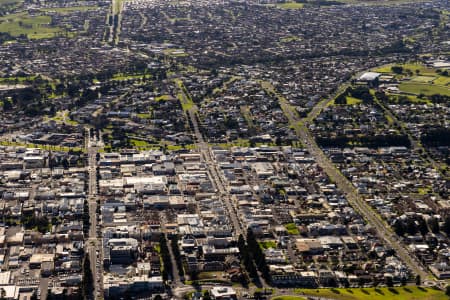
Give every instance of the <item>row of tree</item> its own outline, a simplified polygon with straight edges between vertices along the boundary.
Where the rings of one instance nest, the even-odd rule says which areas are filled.
[[[30,215],[23,215],[21,221],[22,225],[27,229],[31,229],[35,228],[41,233],[46,233],[49,229],[50,222],[46,216],[38,216],[34,214]]]
[[[258,275],[257,270],[255,264],[254,266],[253,258],[250,251],[249,250],[244,238],[241,234],[238,239],[238,246],[240,253],[241,257],[241,261],[245,268],[249,277],[253,280],[251,281],[257,282],[258,280]]]
[[[411,145],[410,141],[407,135],[401,134],[392,134],[388,135],[362,136],[351,137],[343,135],[334,137],[316,137],[317,144],[323,147],[336,147],[341,148],[357,146],[363,146],[371,148],[385,147],[396,146],[404,146],[409,148]]]
[[[171,238],[171,246],[174,257],[177,264],[178,272],[180,276],[184,276],[184,272],[181,254],[179,250],[178,243],[178,237],[179,236],[175,235]]]
[[[344,105],[348,104],[347,103],[347,97],[350,96],[355,98],[360,99],[365,103],[372,103],[374,99],[373,95],[370,92],[369,88],[364,86],[359,86],[357,87],[349,87],[342,93],[337,96],[335,100],[335,104]]]
[[[86,252],[83,262],[83,277],[81,286],[81,290],[83,299],[92,299],[93,297],[94,285],[94,279],[92,274],[91,265],[88,252],[87,254]]]
[[[422,134],[420,139],[421,139],[422,144],[429,147],[450,146],[450,128],[441,127],[437,128],[429,129]]]
[[[406,234],[410,235],[414,235],[420,232],[421,235],[424,235],[431,231],[433,233],[437,234],[441,230],[448,235],[450,235],[450,216],[448,216],[444,219],[444,223],[442,228],[440,228],[439,223],[437,219],[433,217],[426,220],[422,217],[413,218],[409,218],[405,220],[398,219],[394,222],[393,227],[397,235],[402,236]]]
[[[164,281],[167,281],[168,279],[173,277],[172,270],[172,263],[169,250],[167,243],[167,241],[164,235],[161,235],[159,242],[160,246],[160,250],[162,258],[163,263],[163,267],[162,276]]]
[[[247,232],[247,238],[248,248],[253,255],[254,260],[257,266],[258,266],[258,270],[262,273],[262,277],[267,281],[265,282],[270,282],[270,277],[269,268],[266,261],[265,256],[264,254],[251,229],[250,228]]]

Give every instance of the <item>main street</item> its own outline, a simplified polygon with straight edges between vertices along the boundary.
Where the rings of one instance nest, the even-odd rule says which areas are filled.
[[[98,142],[95,136],[91,136],[90,130],[86,128],[86,149],[88,157],[88,201],[90,225],[89,230],[89,238],[87,241],[86,250],[89,256],[94,283],[94,299],[98,298],[102,298],[102,271],[101,267],[102,263],[100,259],[101,257],[101,239],[97,238],[97,164]]]
[[[352,184],[333,164],[318,145],[307,127],[307,122],[310,122],[320,111],[316,109],[312,110],[313,117],[311,115],[304,119],[300,119],[295,110],[288,102],[285,98],[278,94],[273,86],[267,82],[261,83],[267,91],[272,93],[277,97],[281,107],[289,122],[293,127],[299,139],[314,158],[317,163],[325,172],[328,176],[345,195],[348,201],[357,212],[362,215],[369,224],[375,228],[379,236],[389,245],[395,250],[398,256],[410,269],[414,274],[419,275],[423,278],[427,278],[429,274],[399,241],[397,236],[386,222],[382,220],[380,215],[370,207],[358,193]],[[320,102],[319,104],[322,108],[326,106],[327,102]]]
[[[197,119],[196,114],[198,110],[197,106],[195,104],[186,110],[187,117],[191,120],[193,127],[192,129],[197,141],[197,146],[201,153],[202,157],[207,164],[208,172],[219,195],[229,213],[229,217],[233,225],[235,235],[237,237],[241,234],[245,234],[242,224],[237,213],[237,211],[228,193],[221,174],[216,162],[214,160],[212,152],[208,144],[204,140],[203,136],[200,131],[199,125]],[[184,89],[178,88],[182,95],[181,102],[188,102],[189,95],[186,95]]]
[[[201,153],[202,158],[207,163],[208,173],[220,198],[226,207],[227,211],[229,212],[228,216],[231,220],[233,227],[235,237],[237,238],[242,234],[245,238],[246,232],[237,212],[237,208],[233,202],[226,188],[225,181],[218,166],[211,149],[201,133],[196,115],[198,110],[197,106],[195,104],[186,110],[187,116],[192,122],[192,129],[197,141],[197,146]],[[259,281],[264,289],[270,287],[262,277],[261,272],[258,270]],[[180,88],[180,91],[183,96],[179,101],[185,102],[189,101],[188,99],[189,95],[186,95],[184,90]]]

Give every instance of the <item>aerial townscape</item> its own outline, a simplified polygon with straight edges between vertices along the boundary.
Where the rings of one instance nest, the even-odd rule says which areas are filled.
[[[446,0],[15,0],[0,0],[0,299],[76,299],[227,300],[235,299],[306,300],[450,299],[450,2]]]

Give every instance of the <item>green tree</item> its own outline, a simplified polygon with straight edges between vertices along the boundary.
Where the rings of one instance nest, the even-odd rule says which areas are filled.
[[[405,227],[402,221],[402,220],[397,219],[394,224],[394,230],[398,236],[403,236],[405,233]]]
[[[386,282],[386,284],[388,287],[392,287],[393,285],[393,280],[391,276],[389,276],[385,278]]]
[[[335,104],[344,105],[348,104],[347,103],[347,98],[345,94],[344,93],[340,94],[337,98],[336,96],[335,103]]]
[[[420,232],[422,235],[426,235],[429,232],[427,224],[423,218],[422,217],[419,219],[419,223],[418,228]]]
[[[402,74],[403,72],[403,67],[401,66],[392,66],[391,69],[391,71],[397,74]]]
[[[203,296],[203,300],[211,300],[212,299],[210,295],[209,291],[205,291]]]
[[[447,235],[450,235],[450,216],[447,216],[445,219],[444,223],[443,230]]]
[[[428,219],[428,226],[430,227],[431,231],[432,232],[436,234],[437,233],[439,233],[439,225],[438,220],[434,217],[432,217]]]
[[[4,111],[8,111],[12,110],[13,107],[11,101],[9,100],[4,100],[3,105],[3,109]]]
[[[92,293],[94,289],[94,280],[90,264],[90,260],[88,254],[86,254],[83,263],[83,274],[82,287],[82,291],[83,299],[93,298],[92,297]]]

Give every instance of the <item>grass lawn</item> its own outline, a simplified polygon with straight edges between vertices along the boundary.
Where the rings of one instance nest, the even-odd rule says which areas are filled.
[[[283,3],[277,3],[272,6],[274,6],[278,8],[285,9],[300,9],[304,7],[303,3],[290,2],[287,2]]]
[[[56,12],[60,14],[66,14],[66,13],[82,11],[94,10],[98,8],[98,6],[76,6],[72,7],[67,7],[47,8],[41,8],[40,11],[49,12]]]
[[[202,272],[198,274],[198,279],[201,280],[213,279],[222,278],[222,272]]]
[[[163,50],[163,52],[165,55],[177,57],[184,57],[189,55],[183,50],[185,49],[178,49],[171,48]]]
[[[51,17],[43,15],[39,16],[31,16],[26,13],[18,13],[0,17],[0,32],[6,32],[16,37],[22,34],[27,35],[31,39],[49,38],[54,37],[56,33],[64,31],[60,28],[50,26],[51,21]]]
[[[194,103],[192,100],[192,99],[188,92],[183,83],[180,79],[175,79],[175,82],[181,91],[178,93],[177,94],[177,99],[180,101],[183,111],[187,111],[193,108],[195,104]]]
[[[230,84],[231,85],[234,82],[242,78],[238,76],[233,76],[228,80],[225,82],[224,82],[222,86],[214,89],[213,91],[213,95],[214,95],[221,92],[226,90]]]
[[[419,71],[421,75],[434,75],[436,74],[435,69],[431,68],[428,68],[421,64],[413,63],[407,63],[402,65],[405,70],[408,69],[412,71],[414,73],[417,71]]]
[[[0,78],[0,83],[10,84],[23,83],[28,81],[32,82],[35,78],[36,80],[36,76],[28,76],[26,77],[4,77]]]
[[[285,224],[285,228],[286,228],[289,235],[298,235],[300,233],[296,225],[297,224],[291,223],[287,223],[289,224]]]
[[[69,115],[69,111],[65,110],[64,111],[60,111],[56,112],[55,116],[51,118],[45,118],[43,119],[49,121],[51,120],[56,122],[57,123],[64,123],[66,124],[75,126],[79,124],[79,123],[75,121],[70,119]]]
[[[422,188],[418,188],[418,192],[420,195],[424,195],[429,193],[431,190],[431,188],[429,187],[420,187]]]
[[[183,111],[187,111],[193,108],[194,104],[193,102],[188,100],[189,101],[183,101],[183,95],[184,94],[181,93],[177,94],[177,98],[180,100]]]
[[[346,97],[347,105],[354,105],[359,104],[363,101],[360,99],[348,96]]]
[[[409,3],[413,3],[424,2],[427,0],[380,0],[376,1],[370,0],[338,0],[339,2],[349,4],[362,4],[371,6],[372,5],[381,5],[379,4],[388,5],[395,5]]]
[[[343,288],[327,289],[295,289],[296,293],[313,296],[330,298],[340,300],[382,300],[386,299],[407,300],[417,300],[421,299],[426,300],[442,300],[449,299],[443,291],[430,288],[425,288],[413,286],[409,286],[405,287],[401,287],[389,288],[385,287],[375,288],[351,288],[347,289]]]
[[[173,98],[172,97],[171,95],[160,95],[162,96],[157,96],[155,99],[155,101],[165,101]]]
[[[258,242],[259,246],[263,249],[276,248],[277,246],[277,245],[276,241],[262,241]]]
[[[391,67],[392,69],[392,66],[402,66],[404,71],[408,69],[412,71],[415,75],[416,70],[418,70],[420,75],[429,75],[433,76],[437,74],[436,73],[434,69],[425,67],[424,65],[415,63],[408,63],[404,64],[390,64],[379,67],[374,69],[375,72],[386,73],[393,73]]]
[[[300,39],[299,37],[293,36],[290,36],[282,38],[280,40],[281,43],[288,43],[294,41],[299,41]]]
[[[440,76],[436,78],[433,82],[433,84],[440,85],[449,85],[450,83],[450,77],[446,76]]]
[[[151,114],[147,113],[140,113],[136,114],[136,116],[142,119],[149,119],[151,118]]]
[[[280,296],[272,298],[272,300],[303,300],[307,298],[296,296]]]
[[[240,138],[227,143],[212,143],[211,146],[217,146],[223,148],[228,149],[232,147],[249,147],[250,145],[250,144],[249,140]]]
[[[64,152],[74,151],[77,152],[84,152],[84,148],[76,147],[56,146],[52,145],[40,144],[33,144],[18,142],[13,142],[5,140],[1,140],[3,141],[0,141],[0,145],[7,146],[20,147],[33,148],[37,148],[45,150],[50,150]]]
[[[347,101],[347,104],[345,105],[354,105],[359,104],[363,101],[362,100],[354,97],[348,96],[346,97]],[[335,101],[331,102],[335,105],[339,105],[341,104],[337,104],[333,102]]]
[[[174,145],[168,144],[167,147],[168,150],[172,151],[176,151],[184,149],[191,150],[196,149],[196,145],[194,144],[189,144],[182,146],[184,145]]]
[[[130,139],[130,143],[134,146],[139,147],[148,147],[153,145],[145,141],[133,139]]]
[[[415,82],[426,83],[430,83],[437,77],[431,76],[416,76],[412,77],[411,81]]]
[[[16,4],[24,1],[21,0],[0,0],[0,8],[3,4],[4,5]]]
[[[435,85],[429,84],[425,84],[409,82],[405,82],[400,84],[399,87],[400,90],[408,93],[429,95],[438,94],[450,96],[450,88],[442,86]]]

